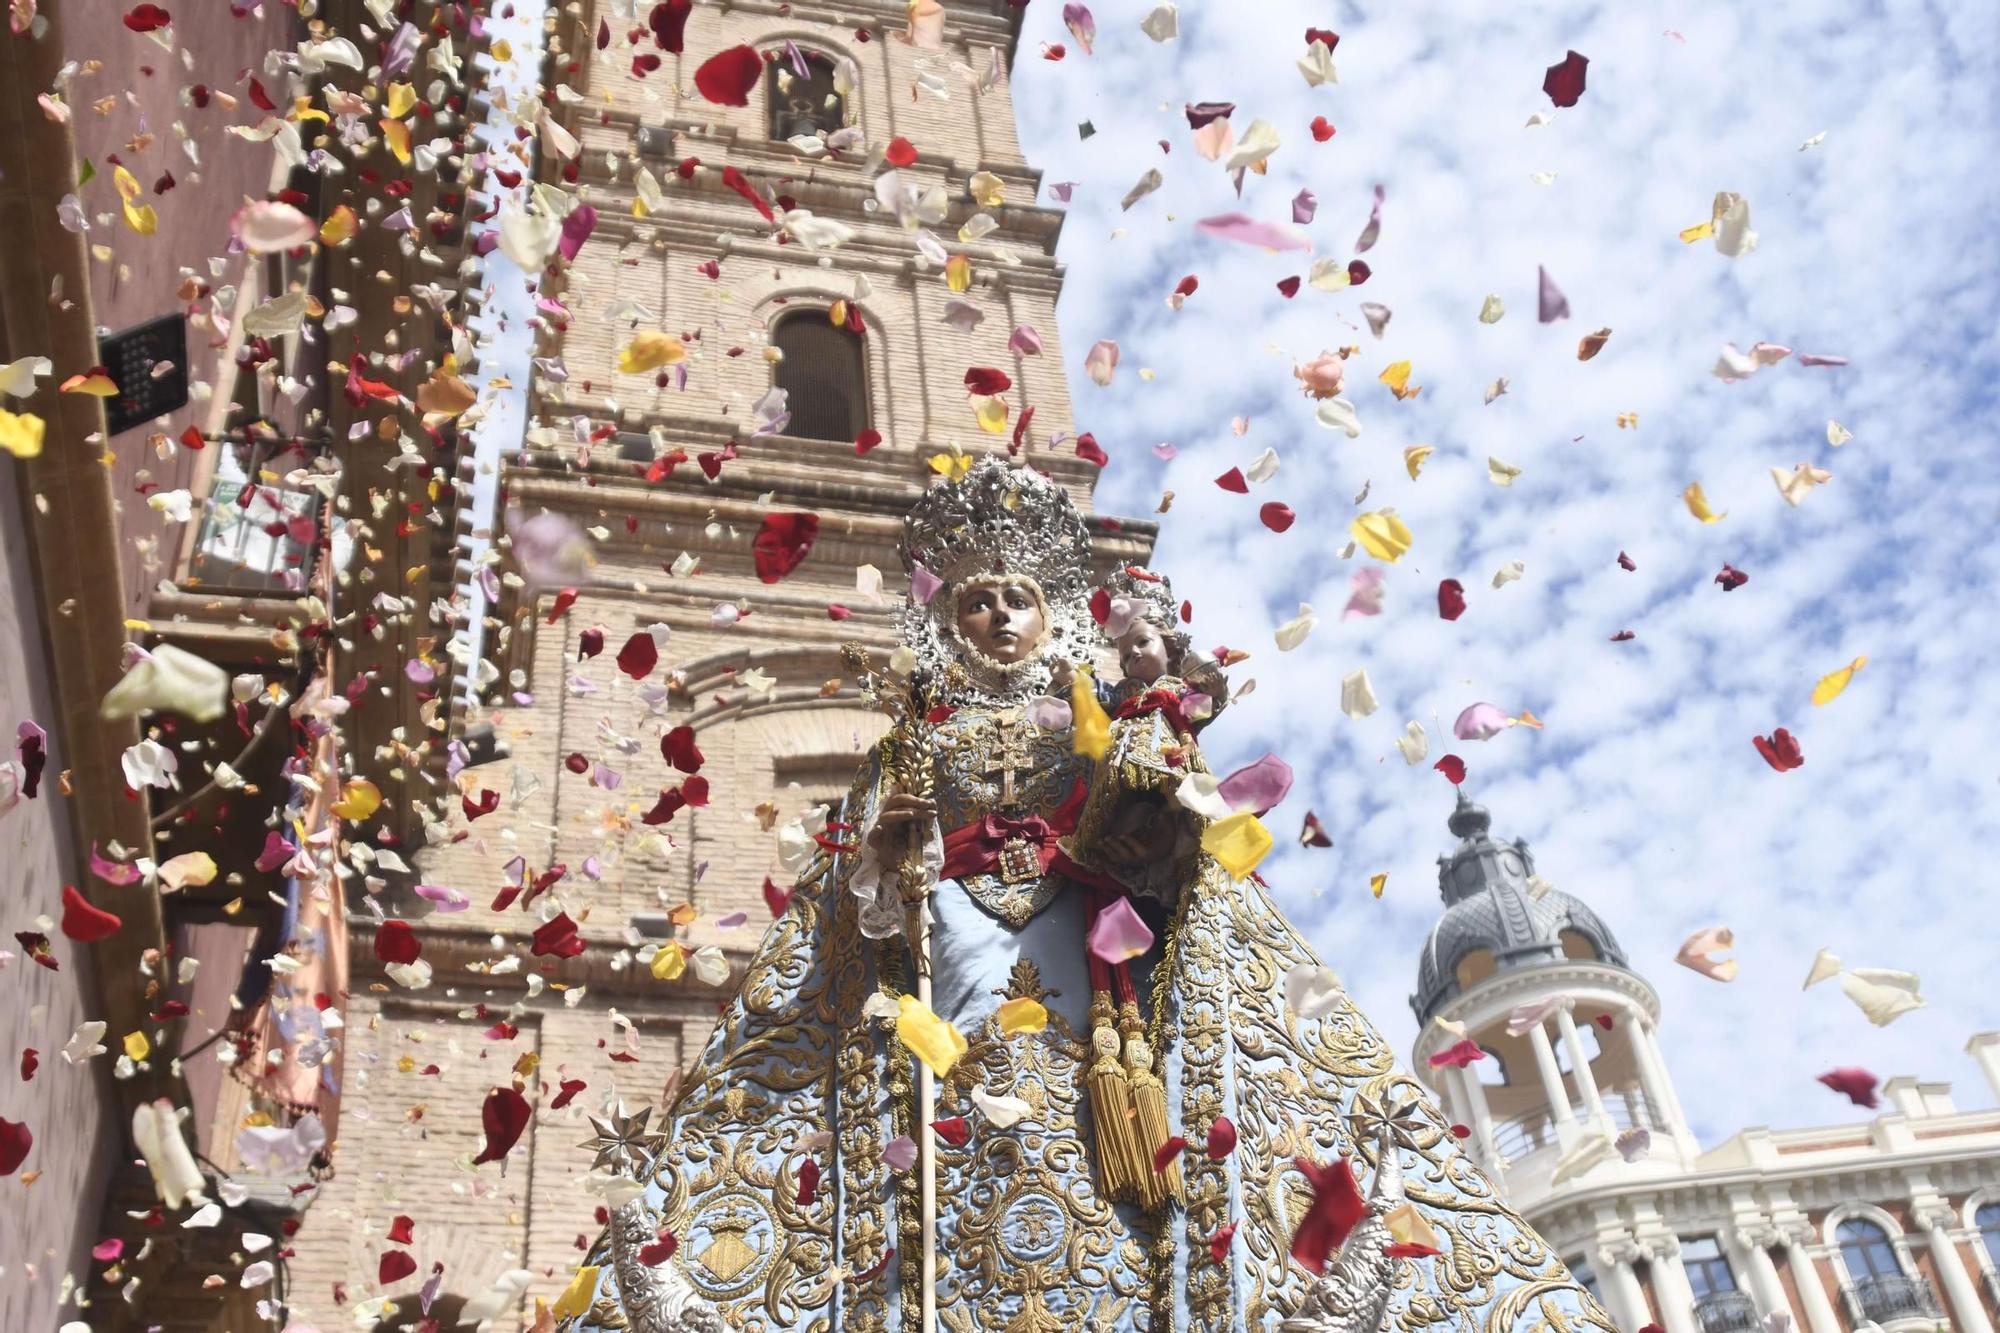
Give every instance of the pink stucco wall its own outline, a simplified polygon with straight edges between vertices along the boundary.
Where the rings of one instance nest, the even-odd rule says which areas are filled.
[[[59,1327],[55,1304],[66,1272],[85,1279],[105,1174],[117,1149],[111,1114],[107,1056],[72,1068],[59,1055],[77,1025],[92,1016],[90,959],[51,930],[62,971],[51,971],[21,957],[12,935],[34,929],[37,916],[60,919],[62,886],[75,880],[69,826],[55,783],[66,760],[55,727],[47,661],[31,572],[17,465],[0,455],[0,740],[11,758],[19,722],[32,719],[51,731],[51,752],[41,796],[0,815],[0,948],[16,955],[0,972],[0,1116],[29,1126],[36,1142],[21,1171],[0,1183],[0,1330],[39,1330]],[[40,1067],[30,1081],[20,1079],[23,1051],[38,1051]],[[32,1171],[42,1173],[31,1186],[21,1176]]]

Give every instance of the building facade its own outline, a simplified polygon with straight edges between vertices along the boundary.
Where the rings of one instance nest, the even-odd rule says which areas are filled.
[[[1654,1325],[1670,1333],[1727,1333],[1788,1327],[1808,1332],[1991,1333],[2000,1310],[2000,1109],[1959,1111],[1946,1084],[1893,1077],[1882,1087],[1888,1102],[1870,1122],[1783,1132],[1750,1127],[1707,1149],[1695,1137],[1658,1044],[1659,996],[1631,966],[1608,926],[1580,900],[1540,882],[1526,844],[1493,837],[1488,813],[1461,795],[1448,825],[1460,842],[1439,864],[1445,911],[1425,941],[1412,1005],[1421,1027],[1413,1061],[1465,1134],[1473,1154],[1626,1330]],[[2000,1097],[2000,1033],[1983,1033],[1968,1043],[1996,1097]],[[1484,1054],[1468,1061],[1468,1040]]]

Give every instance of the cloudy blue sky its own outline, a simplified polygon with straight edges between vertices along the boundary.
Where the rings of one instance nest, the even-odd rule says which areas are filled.
[[[1990,983],[1996,812],[1996,480],[1997,28],[1958,6],[1883,5],[1643,6],[1184,3],[1178,40],[1159,46],[1138,30],[1147,4],[1098,3],[1096,53],[1083,55],[1052,1],[1030,6],[1014,78],[1027,155],[1054,181],[1078,181],[1062,244],[1069,275],[1060,315],[1078,418],[1112,453],[1099,496],[1110,511],[1145,515],[1172,489],[1159,562],[1196,606],[1199,643],[1250,647],[1256,688],[1208,738],[1219,768],[1275,749],[1301,776],[1272,825],[1288,838],[1311,806],[1335,836],[1333,851],[1287,851],[1266,868],[1286,903],[1403,1052],[1416,1034],[1407,1003],[1419,945],[1439,909],[1435,873],[1451,788],[1428,764],[1407,767],[1391,742],[1413,718],[1465,760],[1500,833],[1530,839],[1545,877],[1597,907],[1662,995],[1667,1057],[1705,1143],[1745,1126],[1834,1123],[1860,1114],[1812,1079],[1835,1064],[1954,1080],[1962,1106],[1993,1103],[1962,1044],[2000,1019]],[[1378,618],[1339,619],[1361,557],[1338,559],[1362,487],[1415,532]],[[1855,964],[1919,972],[1930,1006],[1878,1031],[1831,985],[1799,991],[1820,946]],[[1237,201],[1221,167],[1194,154],[1183,102],[1235,101],[1237,130],[1268,119],[1282,145]],[[1234,209],[1282,222],[1301,186],[1318,195],[1314,256],[1277,255],[1197,236],[1194,220]],[[1292,362],[1347,345],[1359,439],[1321,428],[1291,380]],[[1365,287],[1281,298],[1274,284],[1319,256],[1350,257],[1378,182],[1387,197]],[[1736,260],[1677,238],[1723,189],[1747,195],[1760,247]],[[1837,370],[1783,362],[1733,385],[1709,374],[1723,345],[1766,341],[1852,360]],[[1719,985],[1672,962],[1687,933],[1717,923],[1736,929],[1741,978]],[[1591,59],[1582,102],[1537,129],[1543,71],[1572,47]],[[1449,740],[1451,719],[1477,700],[1546,720],[1483,743]],[[1308,24],[1337,29],[1339,85],[1309,88],[1294,67]],[[1750,743],[1780,725],[1800,737],[1805,766],[1774,773]],[[1340,676],[1366,667],[1382,708],[1359,722],[1338,711]],[[1790,509],[1768,472],[1807,461],[1834,477]],[[1212,484],[1270,447],[1283,466],[1246,498]],[[1305,600],[1323,620],[1303,647],[1279,655],[1271,634]],[[1083,355],[1100,337],[1119,341],[1123,363],[1108,389],[1083,377]],[[1862,653],[1871,661],[1842,698],[1815,709],[1814,681]],[[1536,323],[1537,264],[1567,293],[1572,319]],[[1400,403],[1374,377],[1406,358],[1423,393]],[[1459,578],[1471,605],[1456,624],[1437,617],[1436,587]],[[1679,498],[1698,479],[1724,521],[1700,525]],[[1292,505],[1300,523],[1277,536],[1255,517],[1267,499]],[[1121,214],[1118,200],[1150,165],[1166,186]],[[1607,325],[1614,335],[1593,362],[1577,361],[1578,338]],[[1379,342],[1358,314],[1364,299],[1395,312]],[[1404,474],[1403,448],[1437,447],[1419,481]],[[1489,454],[1523,470],[1507,490],[1488,481]],[[1202,285],[1177,314],[1164,300],[1186,273]],[[1728,594],[1711,581],[1725,561],[1751,577]],[[1496,592],[1491,575],[1516,559],[1526,576]],[[1491,327],[1476,318],[1489,292],[1508,312]],[[1854,432],[1844,448],[1827,444],[1830,417]],[[1318,114],[1338,128],[1322,145],[1307,130]],[[1484,387],[1504,375],[1512,388],[1488,407]]]

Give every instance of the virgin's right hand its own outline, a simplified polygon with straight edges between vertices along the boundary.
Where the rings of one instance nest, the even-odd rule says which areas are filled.
[[[902,824],[934,817],[936,813],[936,803],[931,799],[908,793],[897,793],[886,796],[880,803],[876,815],[877,825]]]

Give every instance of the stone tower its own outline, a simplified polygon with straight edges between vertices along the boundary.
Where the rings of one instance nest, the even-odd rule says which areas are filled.
[[[599,1221],[578,1183],[590,1164],[583,1112],[657,1102],[702,1045],[771,914],[764,885],[786,886],[778,835],[802,810],[839,801],[882,723],[845,679],[837,654],[848,639],[885,651],[904,581],[895,550],[903,513],[951,447],[1001,449],[1017,438],[1022,459],[1068,484],[1087,514],[1096,467],[1076,456],[1056,315],[1060,213],[1038,206],[1039,178],[1021,157],[1007,77],[1015,10],[964,5],[913,20],[901,3],[696,4],[678,56],[655,38],[663,16],[613,0],[575,0],[556,18],[549,76],[568,86],[549,102],[578,149],[566,158],[542,132],[541,178],[562,179],[598,213],[594,231],[564,272],[544,274],[540,355],[560,354],[565,375],[537,377],[537,424],[497,477],[516,543],[588,552],[560,581],[527,587],[507,561],[477,573],[489,593],[484,649],[501,674],[458,727],[480,726],[405,884],[384,907],[413,922],[432,978],[421,990],[390,982],[373,954],[376,920],[357,912],[337,1167],[298,1235],[288,1291],[295,1320],[348,1328],[362,1302],[389,1297],[376,1328],[417,1328],[417,1290],[442,1263],[441,1299],[452,1314],[522,1269],[529,1296],[560,1292]],[[758,578],[752,541],[770,512],[817,515],[817,539],[803,563],[775,584]],[[700,62],[741,45],[767,62],[746,107],[714,105],[694,92]],[[479,1109],[492,1090],[518,1085],[535,1113],[504,1163],[470,1164],[485,1142]],[[708,793],[655,824],[664,790],[697,797],[662,757],[662,737],[691,727]],[[646,960],[669,936],[686,951],[719,948],[729,979],[657,978]],[[981,429],[965,380],[970,367],[1000,368],[1011,380],[1005,434]],[[641,329],[677,336],[689,351],[681,365],[621,375],[618,355]],[[1146,560],[1154,525],[1091,519],[1103,565]],[[659,664],[636,679],[614,660],[636,634],[656,641]],[[852,232],[832,249],[805,227],[768,223],[745,190],[785,221],[833,220]],[[415,1257],[417,1272],[379,1289],[372,1278],[389,1247]],[[576,924],[582,952],[550,942],[530,942],[559,912]],[[946,258],[970,261],[969,287],[947,279]],[[414,1220],[407,1246],[386,1241],[398,1215]],[[789,422],[773,430],[774,387],[785,389]],[[867,565],[884,575],[879,597],[856,582]],[[936,46],[902,36],[942,20]],[[585,1085],[562,1110],[550,1105],[575,1080]]]

